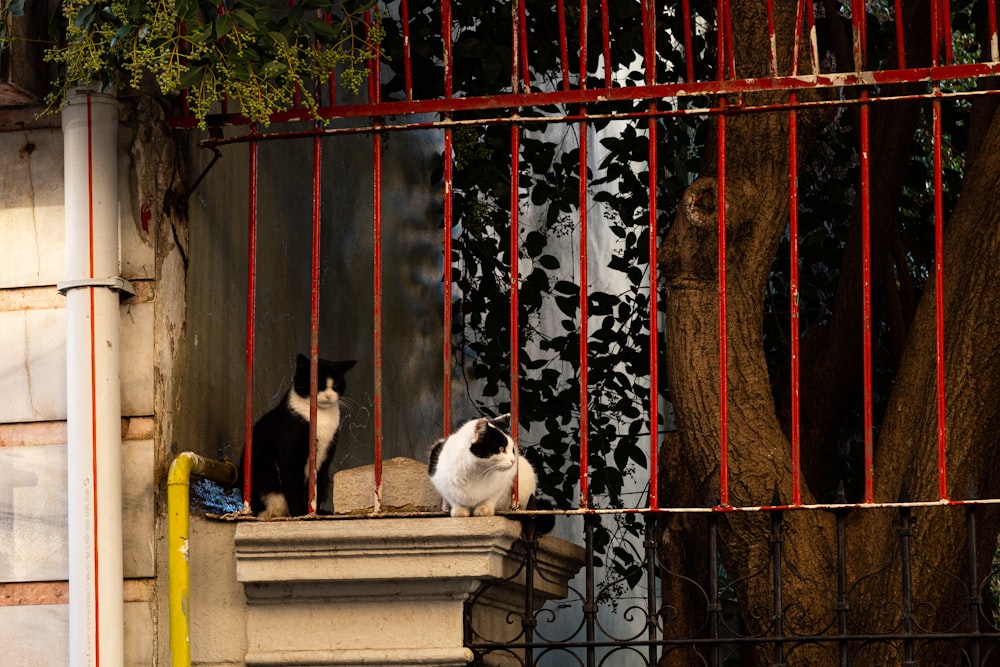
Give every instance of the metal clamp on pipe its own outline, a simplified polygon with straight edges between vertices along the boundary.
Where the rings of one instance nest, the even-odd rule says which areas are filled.
[[[61,294],[65,296],[69,290],[91,287],[106,287],[135,296],[136,292],[134,288],[130,282],[119,276],[116,276],[102,279],[91,278],[63,281],[56,285],[57,291]]]
[[[177,456],[170,466],[168,474],[168,560],[169,582],[169,626],[171,661],[172,667],[189,667],[191,663],[189,623],[190,569],[188,544],[189,540],[190,476],[194,474],[228,486],[234,485],[238,472],[236,466],[228,461],[221,462],[201,456],[192,452],[183,452]]]

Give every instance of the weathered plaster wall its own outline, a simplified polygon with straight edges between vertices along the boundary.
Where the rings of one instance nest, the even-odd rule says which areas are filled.
[[[1,663],[7,667],[68,664],[68,572],[66,464],[66,327],[64,299],[54,286],[65,277],[65,222],[63,214],[63,138],[57,122],[51,120],[0,133],[0,346],[0,535],[0,644],[5,647]],[[121,275],[134,284],[138,295],[123,299],[120,311],[122,354],[122,420],[126,665],[151,665],[164,647],[157,647],[158,575],[165,589],[165,572],[157,569],[157,544],[162,522],[157,481],[165,470],[164,432],[169,434],[172,366],[183,321],[183,271],[177,269],[177,248],[161,238],[175,238],[163,209],[165,194],[175,187],[181,174],[167,141],[152,129],[162,123],[164,112],[144,99],[123,101],[119,137],[119,183]]]
[[[431,182],[435,153],[440,150],[441,134],[429,131],[386,137],[383,159],[383,384],[385,457],[405,455],[425,460],[431,444],[441,433],[442,238],[440,189]],[[179,447],[212,456],[240,457],[243,442],[249,200],[248,145],[222,146],[222,156],[192,196],[187,349],[177,426]],[[372,138],[365,135],[343,135],[322,139],[321,223],[320,355],[327,358],[359,360],[347,377],[348,411],[337,454],[338,469],[372,462],[374,341],[372,194]],[[254,419],[275,405],[290,385],[296,352],[309,352],[313,142],[309,139],[267,141],[259,143],[257,293]],[[199,136],[191,137],[191,174],[196,174],[210,162],[213,153],[195,146]]]

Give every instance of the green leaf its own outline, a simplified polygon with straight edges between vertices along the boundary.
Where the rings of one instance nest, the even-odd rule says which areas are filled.
[[[239,25],[254,31],[258,31],[258,25],[256,19],[248,11],[241,9],[237,9],[230,12],[234,21]]]
[[[306,23],[313,31],[317,37],[324,37],[332,40],[337,38],[337,31],[329,24],[325,20],[313,17],[306,18]]]
[[[181,75],[179,84],[181,89],[191,89],[199,87],[199,86],[204,78],[205,71],[202,67],[186,69]]]
[[[229,14],[222,14],[215,22],[215,35],[217,39],[221,39],[231,31],[233,27],[233,21]]]
[[[289,44],[287,39],[285,35],[278,31],[272,31],[267,34],[275,43],[286,48],[287,48]]]
[[[273,77],[282,74],[288,70],[287,64],[277,61],[268,61],[261,69],[261,74],[266,77]]]
[[[213,38],[213,24],[203,24],[192,30],[188,36],[188,39],[193,42],[203,44],[209,43]]]
[[[127,37],[135,28],[135,26],[131,24],[125,24],[118,29],[115,33],[111,41],[111,46],[113,47],[117,45],[119,41],[120,41]]]
[[[89,4],[83,6],[78,13],[74,23],[77,28],[88,29],[92,24],[98,12],[98,7],[94,4]]]
[[[198,5],[196,0],[177,0],[175,5],[179,21],[190,22],[193,18],[198,9]],[[140,17],[145,15],[148,6],[140,0],[136,2]]]

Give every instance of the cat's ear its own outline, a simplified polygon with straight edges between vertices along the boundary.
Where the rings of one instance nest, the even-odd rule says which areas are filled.
[[[476,421],[472,441],[473,443],[478,442],[486,436],[489,426],[493,422],[486,418],[481,418]]]
[[[339,372],[344,373],[355,366],[357,362],[356,360],[346,360],[342,361],[334,362],[335,369]]]
[[[508,433],[510,432],[511,413],[506,413],[490,420],[490,423],[495,426]]]
[[[304,355],[300,353],[296,357],[296,361],[297,367],[309,366],[309,358]]]

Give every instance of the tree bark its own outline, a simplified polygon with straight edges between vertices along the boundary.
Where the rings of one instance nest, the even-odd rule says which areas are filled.
[[[785,495],[791,487],[790,447],[778,420],[764,357],[762,327],[764,286],[788,215],[788,157],[787,112],[724,115],[726,171],[719,174],[714,133],[710,136],[701,177],[685,191],[678,215],[658,253],[666,288],[666,372],[678,426],[677,437],[664,443],[661,496],[674,505],[703,505],[705,496],[719,493],[721,447],[728,445],[729,504],[750,506],[771,503],[776,490]],[[1000,264],[1000,121],[995,113],[969,166],[960,202],[946,228],[944,313],[949,497],[963,498],[967,486],[982,498],[1000,493],[1000,450],[993,441],[1000,427],[1000,410],[995,397],[1000,391],[1000,272],[993,269]],[[874,468],[876,501],[897,501],[907,488],[910,498],[938,498],[934,289],[926,289],[909,335],[878,444]],[[930,628],[944,629],[966,614],[968,597],[979,593],[960,584],[966,557],[965,515],[960,509],[913,510],[914,595]],[[797,632],[826,632],[836,601],[836,571],[831,561],[838,552],[830,513],[785,512],[782,546],[786,577],[782,583],[787,610],[799,609]],[[891,619],[878,605],[900,597],[899,511],[858,510],[848,515],[848,574],[852,623],[882,630]],[[770,527],[767,515],[730,515],[720,523],[722,561],[738,598],[747,633],[763,631],[782,610],[774,610],[770,563]],[[738,2],[732,5],[738,76],[758,76],[769,52],[759,3]],[[719,187],[725,187],[727,380],[728,438],[721,443],[718,242]],[[664,523],[663,557],[666,569],[683,572],[686,553],[704,559],[704,548],[678,549],[683,520]],[[978,571],[987,573],[998,526],[997,512],[980,510]],[[897,189],[894,165],[911,127],[901,129],[883,159],[872,156],[887,194]],[[816,348],[810,363],[844,363],[833,347],[844,342],[838,337]],[[805,646],[787,658],[787,664],[827,664],[829,656]],[[815,115],[800,125],[800,141],[808,145],[822,121]],[[788,3],[774,3],[779,36],[789,28]],[[891,659],[898,647],[878,643],[867,654],[871,660]],[[894,196],[873,204],[881,217],[892,218]],[[821,470],[823,452],[806,445],[803,450]],[[832,423],[816,419],[817,438],[827,438]],[[808,487],[801,489],[804,504],[815,500]],[[745,656],[748,665],[763,657],[759,652]]]

